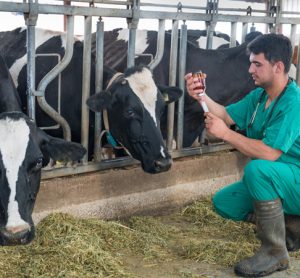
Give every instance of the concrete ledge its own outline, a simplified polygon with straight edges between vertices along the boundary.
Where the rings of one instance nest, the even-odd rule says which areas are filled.
[[[215,154],[176,159],[171,169],[167,172],[159,174],[153,175],[145,173],[138,167],[133,167],[126,169],[109,170],[63,178],[58,178],[42,181],[33,216],[36,223],[51,212],[65,212],[82,217],[97,217],[105,219],[120,218],[132,215],[155,214],[165,213],[170,210],[192,202],[202,196],[211,194],[221,187],[236,181],[240,179],[243,168],[247,161],[245,157],[236,151],[230,152],[227,151]]]

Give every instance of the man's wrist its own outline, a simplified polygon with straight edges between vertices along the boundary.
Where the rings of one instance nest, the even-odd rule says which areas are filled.
[[[223,135],[222,140],[227,141],[225,142],[229,142],[232,134],[232,130],[229,128],[227,128]]]

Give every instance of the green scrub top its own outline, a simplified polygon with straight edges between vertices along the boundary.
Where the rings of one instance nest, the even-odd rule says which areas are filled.
[[[246,130],[247,137],[251,138],[261,140],[267,145],[275,149],[281,150],[282,154],[277,161],[289,164],[295,175],[295,179],[297,183],[300,183],[300,89],[294,80],[288,84],[285,92],[278,100],[274,99],[269,106],[265,109],[267,99],[267,95],[264,91],[264,89],[259,87],[252,91],[240,101],[234,104],[227,106],[226,110],[237,126],[241,130]],[[259,104],[255,118],[251,127],[248,126],[260,99],[261,97],[261,103]]]

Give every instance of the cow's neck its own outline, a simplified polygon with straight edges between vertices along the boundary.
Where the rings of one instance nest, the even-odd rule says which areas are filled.
[[[103,78],[103,82],[104,86],[102,86],[106,89],[107,88],[110,81],[117,72],[117,71],[111,69],[105,66],[104,67]]]
[[[21,112],[20,100],[16,90],[15,88],[7,67],[4,60],[0,54],[0,113],[4,112],[8,112],[17,111]]]

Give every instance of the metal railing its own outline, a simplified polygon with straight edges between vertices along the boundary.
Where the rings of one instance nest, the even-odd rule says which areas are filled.
[[[150,64],[151,69],[155,68],[162,58],[164,46],[165,20],[173,20],[171,37],[172,45],[170,57],[170,72],[169,85],[174,85],[178,82],[179,86],[184,90],[185,59],[186,55],[187,31],[186,21],[198,21],[206,23],[208,36],[207,49],[212,47],[212,35],[217,22],[231,22],[231,40],[230,45],[234,47],[236,40],[237,22],[241,22],[243,26],[243,39],[248,29],[248,23],[263,23],[275,30],[282,24],[291,24],[291,39],[295,37],[297,25],[300,24],[300,12],[280,11],[281,1],[272,1],[273,6],[268,4],[265,10],[259,10],[249,7],[245,9],[225,8],[218,8],[219,0],[207,0],[207,5],[204,7],[184,5],[180,3],[173,5],[142,2],[138,0],[126,1],[86,0],[73,0],[70,5],[63,5],[63,0],[57,0],[55,4],[41,3],[36,0],[25,0],[18,3],[0,1],[0,11],[24,13],[25,22],[27,26],[28,56],[28,65],[27,69],[28,81],[28,115],[34,119],[35,115],[35,95],[43,105],[48,109],[59,124],[64,126],[65,139],[71,140],[68,124],[54,109],[47,106],[44,99],[44,92],[47,85],[54,78],[66,67],[71,56],[72,37],[74,33],[74,16],[83,16],[85,20],[84,35],[83,73],[82,102],[82,128],[81,133],[83,146],[88,148],[89,137],[89,114],[85,102],[90,93],[90,70],[92,17],[98,17],[96,36],[96,71],[95,83],[96,92],[101,91],[103,84],[103,54],[104,26],[103,17],[116,18],[126,18],[129,30],[127,65],[130,66],[134,64],[136,30],[140,19],[157,19],[159,23],[159,28],[157,46],[157,52],[154,59]],[[68,19],[68,32],[69,36],[66,54],[55,68],[45,77],[46,81],[40,83],[37,89],[35,89],[35,26],[39,14],[54,14],[65,15]],[[100,113],[95,113],[94,162],[89,162],[87,156],[83,158],[83,163],[74,167],[60,167],[50,170],[43,171],[43,178],[47,178],[123,166],[137,162],[131,158],[124,158],[105,160],[100,159],[101,147],[99,136],[102,129],[101,117]],[[174,158],[183,156],[200,154],[213,152],[231,148],[225,144],[217,144],[195,148],[182,148],[184,113],[183,114],[184,98],[180,98],[178,108],[178,120],[177,149],[172,151],[172,145],[174,125],[174,104],[169,105],[168,114],[168,132],[167,145]],[[178,48],[178,30],[180,30],[180,44]],[[177,64],[177,55],[179,50],[180,62]],[[179,74],[178,80],[176,80],[177,65]],[[300,80],[299,70],[297,76],[297,81]],[[179,29],[179,21],[183,22]],[[160,10],[151,10],[153,7]],[[164,9],[171,9],[165,12]]]

